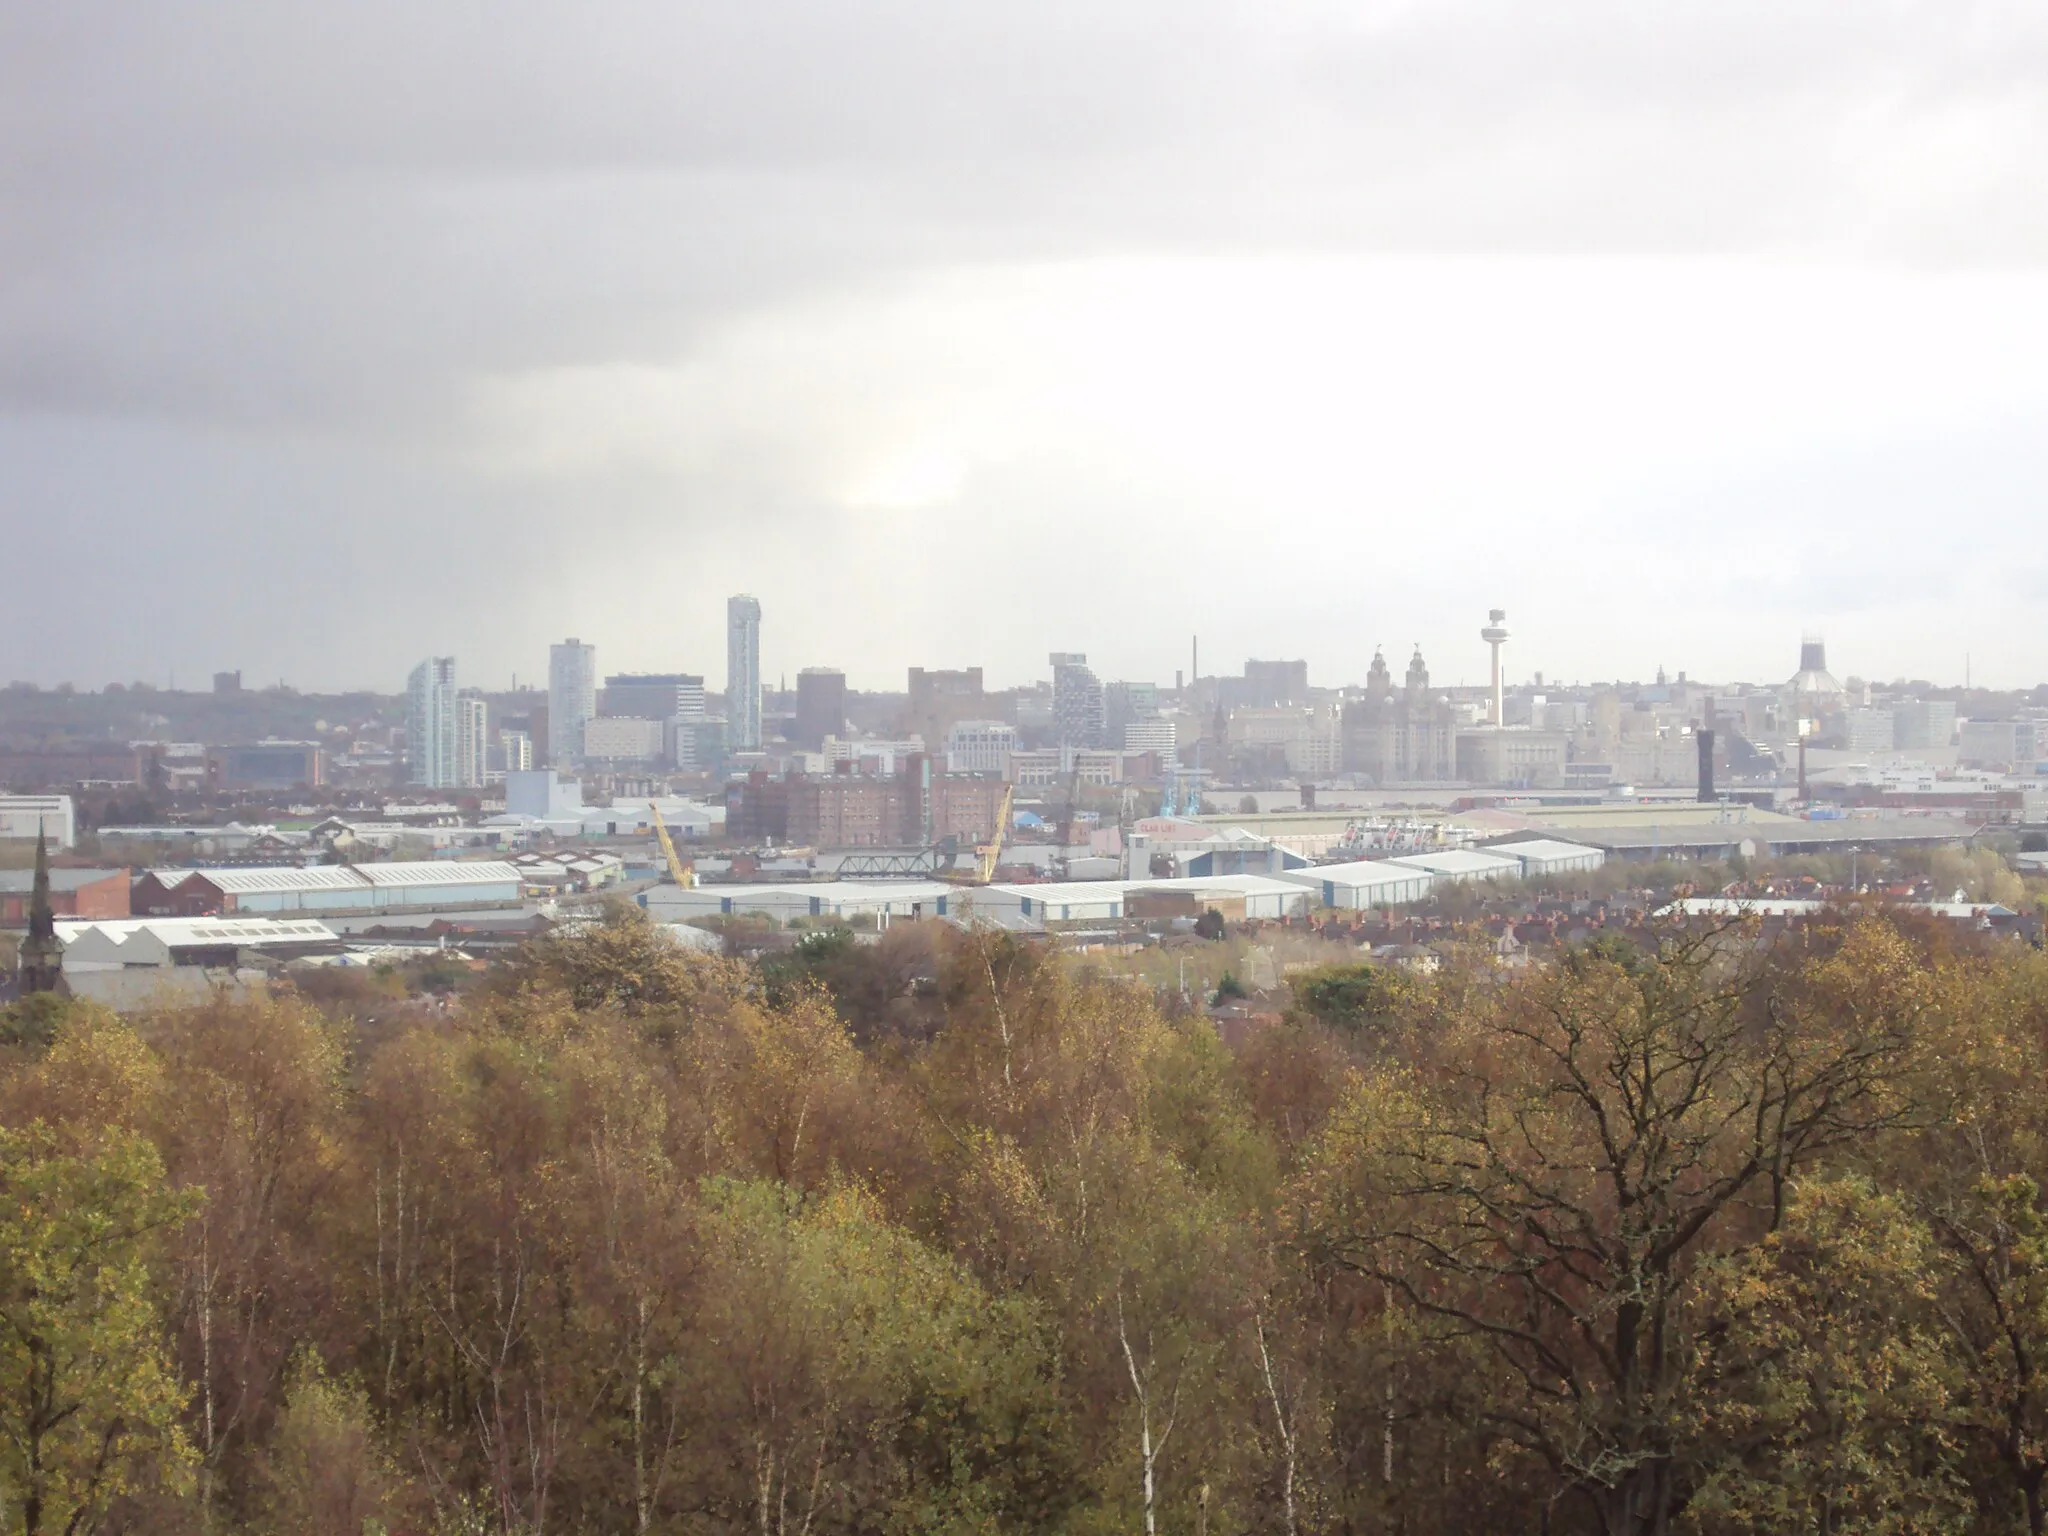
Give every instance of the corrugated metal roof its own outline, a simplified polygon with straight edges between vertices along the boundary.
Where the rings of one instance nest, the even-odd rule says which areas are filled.
[[[1432,872],[1405,864],[1382,860],[1364,860],[1331,865],[1311,866],[1282,872],[1274,877],[1305,883],[1319,884],[1326,881],[1353,888],[1405,883],[1433,878]]]
[[[520,879],[518,868],[507,862],[408,861],[382,864],[221,868],[153,871],[166,888],[197,875],[227,895],[244,895],[446,885],[457,886],[515,883]]]
[[[67,945],[92,932],[119,942],[144,932],[170,947],[229,944],[248,946],[284,942],[326,942],[338,937],[323,922],[307,919],[282,920],[235,917],[199,917],[191,918],[140,918],[72,921],[60,921],[56,924],[59,939]]]
[[[1035,903],[1066,904],[1096,904],[1120,901],[1125,889],[1125,883],[1114,881],[1091,882],[1053,882],[1038,884],[1022,884],[993,883],[984,887],[966,887],[963,893],[971,896],[984,892],[1016,899],[1027,899]]]
[[[1517,859],[1474,850],[1451,849],[1436,853],[1408,855],[1388,863],[1445,876],[1472,875],[1519,874],[1522,867]]]
[[[1224,874],[1213,876],[1201,876],[1115,882],[1128,892],[1172,891],[1193,893],[1216,892],[1244,896],[1275,895],[1300,896],[1304,891],[1301,883],[1263,874]]]
[[[1530,838],[1506,842],[1488,844],[1482,851],[1523,858],[1550,860],[1602,855],[1602,850],[1590,845],[1546,838]]]
[[[451,885],[475,885],[517,883],[521,873],[512,863],[501,861],[467,862],[439,861],[416,861],[360,865],[354,870],[368,884],[379,887]]]
[[[159,879],[167,886],[195,874],[224,893],[233,895],[287,893],[296,891],[358,889],[364,884],[348,866],[312,866],[304,868],[279,866],[157,872]]]

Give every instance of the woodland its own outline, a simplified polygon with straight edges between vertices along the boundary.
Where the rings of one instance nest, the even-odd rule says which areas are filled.
[[[632,912],[537,941],[444,1007],[280,985],[265,997],[125,1017],[35,998],[9,1012],[0,1060],[0,1531],[540,1536],[544,1533],[1271,1533],[2042,1532],[2048,1431],[2048,957],[1882,910],[1765,935],[1741,924],[1557,951],[1511,971],[1476,944],[1428,976],[1356,964],[1294,974],[1287,1018],[1223,1038],[1207,1015],[1053,950],[989,933],[902,924],[873,943],[825,932],[760,963],[686,953]]]

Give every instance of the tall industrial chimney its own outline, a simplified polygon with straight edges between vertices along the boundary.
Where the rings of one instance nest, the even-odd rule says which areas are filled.
[[[1491,653],[1491,673],[1493,704],[1493,723],[1497,729],[1504,726],[1504,702],[1500,650],[1502,645],[1510,636],[1504,624],[1505,610],[1489,610],[1489,623],[1481,632],[1481,639],[1490,645]]]
[[[1714,755],[1715,733],[1711,728],[1697,731],[1698,763],[1698,782],[1697,799],[1699,803],[1716,803],[1717,797],[1714,781]]]

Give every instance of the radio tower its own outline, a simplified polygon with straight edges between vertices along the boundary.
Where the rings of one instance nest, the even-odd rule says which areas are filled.
[[[1480,632],[1480,636],[1491,648],[1491,675],[1493,706],[1493,723],[1497,729],[1504,726],[1504,705],[1501,663],[1501,646],[1510,636],[1504,624],[1505,610],[1489,610],[1489,624]]]

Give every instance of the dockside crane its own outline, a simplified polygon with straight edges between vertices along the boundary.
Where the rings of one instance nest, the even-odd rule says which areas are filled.
[[[993,834],[989,842],[977,846],[977,884],[988,885],[993,879],[1013,816],[1015,785],[1011,784],[1005,787]]]
[[[658,803],[650,802],[650,810],[654,827],[674,884],[683,888],[694,888],[697,884],[693,861],[685,861],[680,857],[660,812]]]

